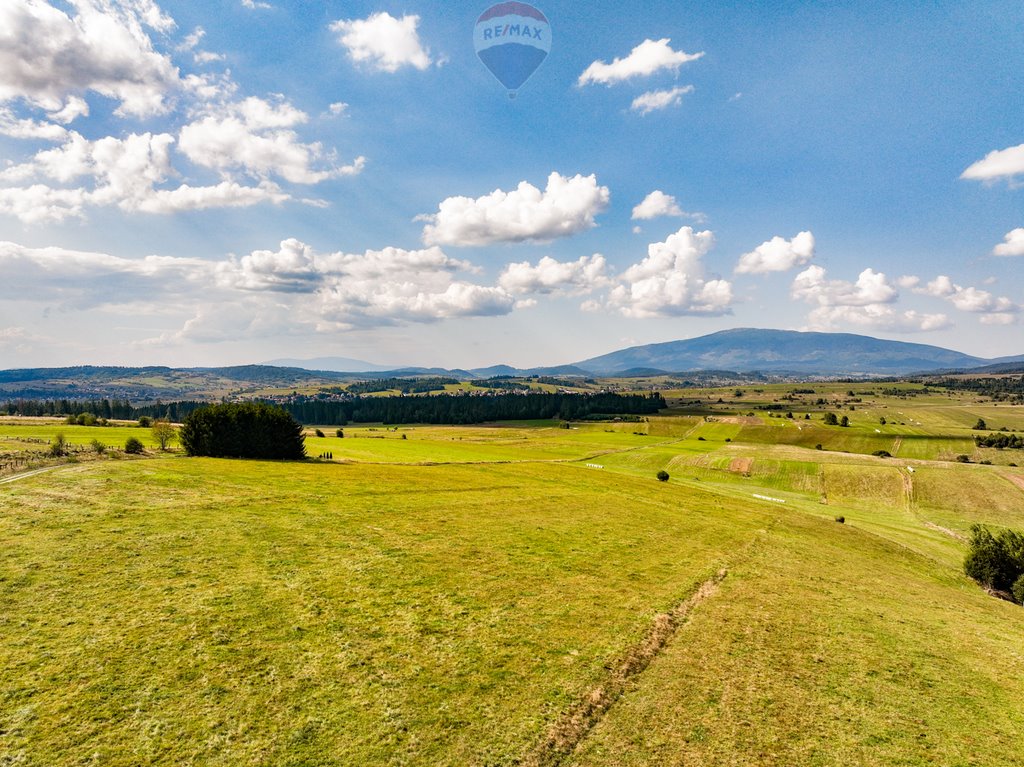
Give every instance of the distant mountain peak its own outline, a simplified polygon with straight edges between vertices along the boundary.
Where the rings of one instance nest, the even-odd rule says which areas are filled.
[[[896,375],[942,369],[975,367],[986,364],[988,360],[932,345],[885,340],[859,334],[748,328],[733,328],[694,338],[632,347],[575,363],[578,367],[596,374],[615,374],[638,368],[652,368],[670,371],[727,370],[829,375]]]
[[[296,368],[314,371],[349,372],[355,373],[364,372],[378,372],[396,369],[403,366],[387,366],[345,357],[330,356],[305,359],[275,359],[262,364],[272,366],[290,368]]]

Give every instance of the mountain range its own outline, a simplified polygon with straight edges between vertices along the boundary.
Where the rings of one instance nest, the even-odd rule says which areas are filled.
[[[987,359],[931,345],[885,340],[857,334],[810,332],[742,328],[722,331],[691,339],[633,347],[574,363],[577,367],[598,374],[616,374],[632,368],[646,368],[669,372],[710,369],[820,375],[901,375],[909,373],[971,368],[1024,361],[1024,355]]]
[[[0,370],[0,400],[61,398],[76,399],[114,398],[141,401],[242,396],[259,390],[331,386],[361,380],[394,377],[436,376],[469,380],[501,376],[598,377],[644,377],[670,373],[711,383],[735,380],[764,380],[764,376],[790,378],[896,376],[964,371],[993,374],[1024,372],[1024,355],[987,359],[935,346],[878,339],[862,335],[737,328],[691,339],[632,347],[567,365],[524,369],[503,365],[467,370],[460,369],[413,367],[385,370],[384,366],[347,358],[322,357],[311,360],[274,360],[288,365],[250,365],[218,368],[120,367],[81,366],[77,367]]]
[[[401,367],[396,369],[348,358],[328,358],[276,360],[265,364],[324,371],[423,374],[469,373],[475,377],[542,375],[631,375],[635,376],[698,371],[730,371],[806,375],[880,375],[887,376],[914,373],[975,368],[1024,362],[1024,355],[988,359],[932,345],[885,340],[854,334],[738,328],[689,339],[632,347],[565,365],[535,368],[520,368],[504,365],[455,371],[438,368]]]

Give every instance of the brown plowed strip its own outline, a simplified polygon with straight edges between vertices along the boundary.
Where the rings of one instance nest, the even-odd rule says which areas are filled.
[[[749,474],[753,464],[753,458],[733,458],[730,463],[729,470],[734,473]]]
[[[629,680],[645,670],[673,636],[693,609],[716,592],[728,571],[722,568],[717,574],[700,585],[692,595],[669,612],[657,615],[643,640],[632,648],[624,660],[613,670],[603,684],[592,690],[552,726],[539,746],[521,763],[526,767],[554,767],[560,764],[571,754],[617,700],[622,696]]]

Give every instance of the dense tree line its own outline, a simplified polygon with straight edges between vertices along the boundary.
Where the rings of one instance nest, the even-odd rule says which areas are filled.
[[[938,381],[941,386],[949,390],[960,391],[967,391],[992,398],[997,401],[1009,401],[1015,403],[1024,403],[1024,375],[1018,376],[943,378]]]
[[[1015,449],[1024,449],[1024,436],[1016,434],[998,433],[994,433],[983,436],[977,435],[974,437],[977,447],[984,447],[1002,449],[1008,448]]]
[[[354,397],[341,401],[326,401],[300,396],[279,405],[301,423],[342,426],[348,423],[378,423],[472,424],[492,421],[553,419],[578,420],[594,415],[650,415],[667,406],[661,393],[637,394],[597,393],[575,394],[532,392],[525,394],[490,394],[470,393],[435,396],[401,397]],[[0,412],[10,415],[62,417],[82,413],[93,413],[99,418],[135,420],[143,416],[181,422],[191,413],[211,403],[192,401],[160,403],[135,407],[128,402],[55,400],[44,401],[19,400],[0,405]]]
[[[197,409],[185,418],[179,437],[187,455],[194,456],[297,460],[305,457],[304,437],[301,425],[284,409],[257,402],[213,404]]]
[[[594,414],[619,415],[646,415],[656,413],[667,405],[659,393],[625,395],[616,393],[570,394],[533,392],[526,394],[493,394],[483,395],[470,393],[427,397],[361,397],[339,402],[306,401],[298,400],[282,405],[300,422],[343,426],[347,423],[388,423],[467,424],[511,420],[536,420],[547,419],[578,420]]]

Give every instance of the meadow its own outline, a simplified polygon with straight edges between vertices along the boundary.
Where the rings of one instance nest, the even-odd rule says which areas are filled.
[[[309,461],[297,463],[202,459],[157,450],[148,430],[136,426],[70,427],[53,421],[0,419],[0,452],[35,447],[62,432],[73,444],[141,437],[149,449],[143,458],[97,456],[41,466],[47,471],[0,485],[0,765],[652,765],[1019,765],[1024,714],[1024,609],[986,594],[961,572],[968,531],[974,522],[1024,529],[1023,455],[974,447],[972,426],[981,417],[995,428],[1024,429],[1023,411],[962,394],[848,395],[849,385],[815,385],[815,394],[793,395],[791,386],[671,392],[671,410],[643,422],[523,423],[462,427],[360,425],[307,433]],[[824,426],[827,411],[849,415],[850,427]]]

